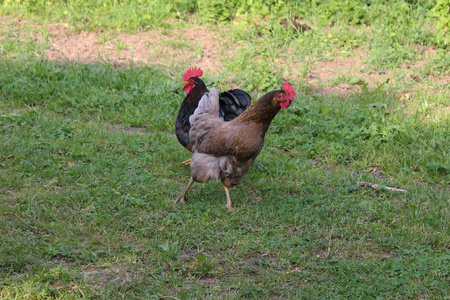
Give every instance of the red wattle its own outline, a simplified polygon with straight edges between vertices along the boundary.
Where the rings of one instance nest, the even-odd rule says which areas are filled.
[[[286,102],[281,102],[280,105],[282,109],[284,109],[288,108],[291,104],[291,102],[289,101],[284,101]]]

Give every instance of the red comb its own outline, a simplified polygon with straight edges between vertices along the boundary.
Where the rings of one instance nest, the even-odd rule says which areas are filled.
[[[201,77],[203,75],[203,71],[199,68],[193,67],[189,69],[188,69],[184,75],[183,77],[183,81],[188,81],[190,78],[195,77]]]
[[[296,95],[294,90],[292,86],[293,85],[287,82],[284,82],[282,86],[285,91],[288,92],[290,98],[294,98]]]

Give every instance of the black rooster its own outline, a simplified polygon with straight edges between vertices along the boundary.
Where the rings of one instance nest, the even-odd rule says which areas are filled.
[[[183,77],[185,93],[187,94],[182,103],[176,120],[175,129],[178,140],[186,149],[192,152],[192,145],[190,141],[189,133],[191,126],[188,118],[193,114],[201,98],[208,90],[205,84],[200,78],[203,74],[203,71],[199,68],[194,67],[187,70]],[[231,121],[248,108],[251,104],[251,98],[249,94],[242,90],[238,89],[233,89],[219,94],[220,113],[220,117],[227,121]],[[190,163],[190,159],[182,163],[187,165]]]

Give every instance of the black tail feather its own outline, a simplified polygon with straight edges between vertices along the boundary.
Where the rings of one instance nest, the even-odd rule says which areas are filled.
[[[219,95],[220,111],[220,116],[226,121],[231,121],[239,115],[248,108],[251,104],[251,98],[249,94],[242,90],[238,89],[235,89],[224,92]]]

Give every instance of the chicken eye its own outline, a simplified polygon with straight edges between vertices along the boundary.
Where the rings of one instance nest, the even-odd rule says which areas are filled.
[[[281,93],[277,95],[277,101],[282,102],[286,101],[286,95],[283,93]]]

